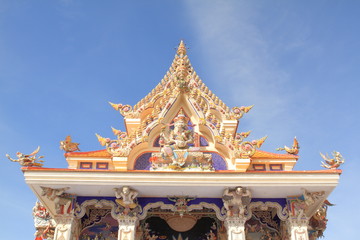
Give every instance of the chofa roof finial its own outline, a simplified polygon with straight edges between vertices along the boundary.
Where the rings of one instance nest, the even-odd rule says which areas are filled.
[[[186,55],[186,47],[183,41],[184,40],[181,40],[178,47],[177,52],[178,55]]]

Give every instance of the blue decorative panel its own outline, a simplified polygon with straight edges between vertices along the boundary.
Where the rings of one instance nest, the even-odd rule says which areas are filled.
[[[151,156],[152,153],[150,151],[149,153],[145,153],[138,157],[136,160],[134,168],[136,170],[150,170],[151,164],[149,160]]]
[[[225,161],[220,155],[216,153],[210,152],[210,153],[212,156],[213,166],[215,170],[227,170],[227,166]]]
[[[200,136],[200,146],[209,146],[208,142],[204,137]]]
[[[160,147],[159,141],[160,139],[160,137],[161,136],[157,137],[153,144],[153,147]]]

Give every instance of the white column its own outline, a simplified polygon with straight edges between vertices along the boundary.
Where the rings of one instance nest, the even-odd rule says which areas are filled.
[[[78,238],[78,230],[77,232],[78,224],[78,218],[77,220],[74,216],[70,216],[68,215],[66,216],[59,216],[55,217],[56,225],[57,223],[55,230],[54,239],[59,240],[77,240]]]
[[[121,216],[119,216],[117,220],[118,220],[119,226],[118,236],[118,240],[135,240],[136,229],[137,219],[138,221],[137,217]]]
[[[245,231],[245,224],[246,220],[245,218],[237,217],[227,217],[225,221],[225,226],[227,230],[227,232],[228,240],[246,240]]]
[[[308,218],[304,217],[302,218],[298,218],[290,217],[287,221],[288,231],[290,236],[290,240],[309,240],[308,233]]]

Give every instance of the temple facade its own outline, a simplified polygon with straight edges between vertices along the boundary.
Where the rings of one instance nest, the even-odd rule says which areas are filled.
[[[299,145],[296,139],[291,147],[278,148],[284,152],[273,153],[260,150],[267,137],[252,140],[250,132],[237,132],[241,118],[251,110],[252,106],[229,107],[209,90],[196,73],[189,61],[185,44],[181,41],[169,70],[159,84],[134,106],[110,103],[112,107],[124,117],[125,131],[113,129],[114,136],[110,138],[95,134],[103,150],[81,152],[70,136],[60,142],[68,165],[66,169],[44,168],[38,156],[39,148],[29,155],[18,153],[16,159],[9,159],[20,163],[26,182],[38,199],[33,211],[36,232],[35,239],[73,240],[155,240],[159,239],[184,240],[312,240],[322,237],[327,223],[327,208],[332,205],[327,199],[338,183],[341,170],[337,169],[344,161],[339,152],[334,152],[333,157],[322,155],[324,159],[323,165],[326,169],[314,171],[293,171],[298,159]]]

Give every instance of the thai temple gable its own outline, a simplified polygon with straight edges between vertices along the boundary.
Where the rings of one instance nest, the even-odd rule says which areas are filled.
[[[114,134],[117,138],[112,140],[96,134],[101,145],[106,147],[107,152],[101,151],[82,153],[67,153],[66,158],[71,169],[83,168],[96,169],[106,169],[124,171],[131,170],[174,171],[204,171],[226,170],[242,172],[251,171],[287,171],[292,170],[298,158],[297,154],[277,154],[269,153],[258,150],[264,142],[266,137],[256,140],[248,140],[251,131],[237,133],[237,129],[244,114],[249,112],[253,106],[243,107],[235,107],[231,109],[204,84],[191,65],[185,44],[181,40],[173,61],[168,71],[158,85],[146,96],[133,106],[121,104],[110,103],[110,105],[124,117],[126,131],[122,131],[112,128]],[[165,142],[170,132],[174,132],[174,119],[179,118],[180,111],[188,119],[185,126],[180,131],[189,131],[187,138],[192,138],[191,142],[186,143],[187,147],[180,149],[172,149],[180,147],[174,142]]]
[[[134,106],[111,103],[109,104],[125,118],[125,131],[112,128],[115,137],[109,138],[96,134],[98,141],[105,149],[94,151],[82,152],[69,135],[60,144],[60,148],[64,150],[68,168],[43,168],[43,156],[38,156],[40,146],[30,154],[16,153],[16,158],[6,155],[9,160],[20,164],[26,182],[39,200],[33,209],[34,224],[36,229],[35,240],[49,239],[64,240],[156,240],[160,239],[243,240],[314,240],[323,236],[327,222],[327,208],[333,205],[327,199],[338,183],[341,172],[338,168],[345,161],[339,152],[334,151],[332,156],[321,154],[324,161],[321,165],[326,170],[298,171],[292,170],[299,158],[299,143],[295,137],[291,147],[285,146],[277,149],[287,153],[274,153],[260,150],[267,137],[253,140],[249,137],[251,131],[237,133],[240,120],[254,106],[229,108],[205,86],[192,67],[188,58],[185,44],[181,41],[169,71],[154,89]]]

